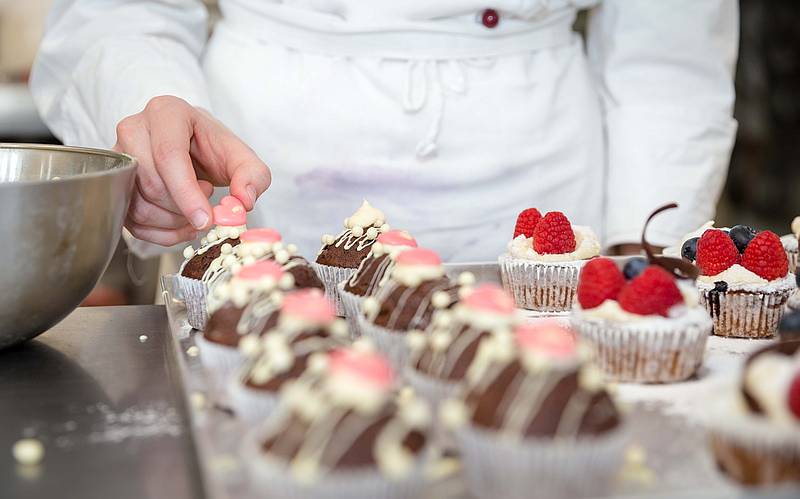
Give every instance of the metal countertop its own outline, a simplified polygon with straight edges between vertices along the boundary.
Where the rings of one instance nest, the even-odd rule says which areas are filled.
[[[163,306],[80,308],[51,330],[35,340],[16,348],[0,351],[0,498],[143,498],[200,499],[206,496],[190,427],[181,374]],[[45,456],[38,466],[22,466],[16,462],[11,451],[15,442],[24,437],[36,438],[45,445]]]

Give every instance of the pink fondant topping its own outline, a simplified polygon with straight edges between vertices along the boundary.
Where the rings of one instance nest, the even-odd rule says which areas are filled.
[[[380,353],[368,351],[361,351],[350,348],[341,348],[329,353],[329,365],[330,373],[335,376],[339,375],[351,377],[367,382],[377,388],[388,391],[392,388],[394,380],[394,373],[388,360]]]
[[[219,205],[233,208],[238,206],[244,208],[243,204],[238,198],[228,195],[223,197],[220,201]]]
[[[246,225],[246,212],[241,203],[237,205],[231,205],[230,203],[227,205],[221,204],[213,207],[214,222],[218,225],[236,227]]]
[[[494,284],[486,283],[478,286],[468,295],[462,300],[462,304],[466,305],[467,307],[501,315],[509,315],[514,313],[515,307],[513,299],[500,287]]]
[[[259,228],[255,229],[251,229],[244,232],[239,236],[242,243],[267,243],[272,244],[281,241],[282,237],[280,233],[276,230],[271,228]]]
[[[318,324],[327,324],[334,320],[336,316],[334,307],[321,291],[317,289],[306,289],[293,292],[285,296],[282,303],[281,310],[282,314],[291,315]]]
[[[441,265],[441,260],[437,253],[432,250],[421,248],[415,248],[405,251],[404,251],[397,256],[396,261],[397,265],[415,265],[436,266]]]
[[[396,246],[406,246],[416,248],[417,244],[416,240],[411,235],[404,231],[400,230],[391,230],[380,234],[377,239],[377,242],[385,245]]]
[[[284,272],[280,265],[270,260],[265,260],[241,267],[235,275],[235,278],[249,280],[258,280],[270,277],[276,282],[283,276]]]
[[[563,359],[574,357],[577,352],[577,341],[573,332],[553,320],[522,324],[515,329],[515,336],[518,344],[525,350],[546,355],[554,358]]]

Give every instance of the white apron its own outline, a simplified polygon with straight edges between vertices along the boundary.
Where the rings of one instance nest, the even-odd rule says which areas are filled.
[[[204,66],[213,112],[260,155],[272,169],[274,183],[258,203],[249,223],[276,227],[306,255],[313,256],[324,233],[338,233],[344,220],[365,198],[385,212],[389,225],[410,231],[422,245],[438,250],[447,261],[494,260],[511,237],[517,212],[532,205],[543,211],[564,210],[573,223],[591,225],[601,232],[604,171],[602,129],[599,102],[590,80],[580,38],[570,31],[576,10],[568,4],[533,21],[516,20],[510,35],[494,42],[451,33],[376,33],[363,30],[347,34],[324,32],[312,21],[297,27],[298,16],[288,5],[272,4],[251,10],[230,0],[205,54]],[[476,17],[474,30],[490,32]]]

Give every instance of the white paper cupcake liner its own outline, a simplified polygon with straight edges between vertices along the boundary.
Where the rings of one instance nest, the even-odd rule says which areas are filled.
[[[194,328],[199,330],[203,330],[208,320],[207,298],[208,286],[201,280],[188,278],[177,274],[174,279],[175,285],[176,296],[184,302],[186,309],[188,323]]]
[[[246,357],[236,348],[226,345],[219,344],[206,340],[201,333],[196,333],[194,337],[195,343],[199,350],[201,363],[207,373],[216,402],[226,406],[230,403],[227,391],[229,380],[235,377],[246,361]]]
[[[706,423],[710,434],[712,451],[719,466],[734,480],[750,485],[773,484],[791,480],[795,481],[800,480],[800,431],[794,428],[776,424],[765,418],[749,414],[743,406],[743,401],[739,400],[739,385],[733,382],[721,388],[723,393],[710,408]]]
[[[796,311],[800,310],[800,290],[797,290],[788,298],[787,303],[788,307],[792,310]]]
[[[622,324],[606,321],[586,320],[576,317],[572,317],[572,324],[582,339],[586,340],[592,348],[594,362],[605,374],[609,380],[623,382],[650,383],[667,383],[685,380],[693,375],[702,364],[706,343],[711,332],[712,322],[700,308],[690,312],[695,316],[696,320],[663,320],[658,328],[645,323],[627,322]]]
[[[798,237],[793,234],[788,234],[781,237],[781,241],[788,258],[789,268],[789,273],[794,273],[797,267],[798,260],[798,256],[800,253],[800,247],[798,244]]]
[[[543,312],[557,312],[568,311],[572,306],[578,282],[578,277],[584,262],[546,263],[513,258],[507,254],[502,254],[498,260],[500,266],[502,283],[505,290],[513,296],[516,304],[520,308]]]
[[[789,273],[795,273],[797,268],[799,252],[798,249],[793,249],[795,250],[787,251],[787,255],[789,264]]]
[[[355,339],[361,336],[360,327],[358,319],[361,313],[361,304],[363,297],[344,290],[344,287],[347,281],[343,281],[337,285],[337,291],[343,307],[345,317],[348,323],[350,330],[352,339]]]
[[[337,267],[328,265],[324,265],[313,262],[312,266],[324,285],[326,294],[335,306],[337,315],[341,316],[345,316],[345,311],[344,306],[338,292],[338,284],[349,279],[357,269]]]
[[[360,330],[362,335],[371,339],[375,345],[377,349],[387,356],[397,373],[401,373],[408,360],[409,352],[406,333],[390,330],[376,325],[367,321],[365,317],[359,316],[358,321]]]
[[[551,498],[562,497],[601,496],[609,489],[623,459],[627,436],[623,430],[615,430],[606,435],[598,436],[588,436],[572,441],[559,441],[541,438],[531,438],[520,441],[504,440],[498,433],[470,426],[466,426],[455,431],[455,438],[462,455],[465,479],[472,494],[479,499],[528,499],[532,497]]]
[[[249,424],[255,424],[264,420],[272,414],[278,405],[279,401],[278,394],[264,390],[258,390],[250,388],[243,384],[237,375],[229,379],[227,387],[231,406],[237,416],[243,421]]]
[[[785,310],[785,306],[793,289],[778,289],[767,292],[757,292],[740,290],[723,292],[718,292],[711,290],[700,290],[700,302],[712,317],[714,324],[714,334],[718,336],[748,338],[770,338],[777,333],[779,324]]]
[[[457,382],[449,381],[438,379],[420,372],[407,363],[404,368],[403,373],[404,380],[413,388],[415,392],[426,400],[433,408],[438,407],[440,402],[452,397],[458,389],[459,385]]]
[[[378,470],[373,468],[355,471],[332,471],[311,484],[303,484],[294,479],[286,464],[280,460],[271,458],[262,451],[260,443],[264,434],[262,426],[245,434],[242,449],[244,460],[248,464],[251,486],[256,493],[264,496],[285,499],[414,499],[420,497],[425,485],[423,474],[425,459],[421,456],[415,470],[402,480],[390,480],[383,476]]]

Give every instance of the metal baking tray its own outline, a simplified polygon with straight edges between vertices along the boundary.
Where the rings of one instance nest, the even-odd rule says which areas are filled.
[[[800,497],[799,490],[744,489],[729,481],[718,471],[711,455],[706,432],[701,423],[710,399],[721,384],[733,376],[746,355],[764,344],[764,340],[740,340],[711,337],[708,344],[704,366],[696,378],[682,383],[663,385],[616,384],[616,397],[620,406],[624,410],[630,436],[630,445],[614,488],[610,493],[595,497],[632,498],[663,498]],[[185,384],[186,396],[190,402],[192,425],[210,497],[218,499],[269,497],[269,491],[253,490],[248,482],[246,468],[240,457],[239,448],[246,429],[219,401],[224,401],[224,394],[211,385],[202,368],[194,342],[195,331],[187,324],[183,304],[174,298],[172,275],[163,277],[164,298]],[[468,499],[472,497],[462,484],[458,459],[450,457],[436,462],[432,475],[436,477],[424,497],[434,499]],[[499,282],[499,269],[497,263],[471,263],[447,266],[448,275],[454,276],[463,271],[471,271],[479,282]]]

